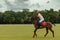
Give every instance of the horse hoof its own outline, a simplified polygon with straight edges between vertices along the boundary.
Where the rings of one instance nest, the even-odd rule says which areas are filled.
[[[33,36],[34,39],[36,37],[37,39],[37,36]]]
[[[33,38],[35,37],[34,35]]]
[[[46,37],[46,35],[43,36]]]
[[[33,36],[33,38],[34,38],[34,37]]]
[[[46,38],[46,35],[44,35],[44,38]]]
[[[54,36],[53,37],[54,39]]]

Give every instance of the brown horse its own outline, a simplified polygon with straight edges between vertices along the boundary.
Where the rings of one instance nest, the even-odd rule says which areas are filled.
[[[37,32],[37,28],[38,29],[46,28],[46,34],[44,36],[45,38],[48,33],[48,31],[49,29],[52,33],[54,38],[54,31],[52,29],[52,23],[50,22],[46,22],[46,25],[44,26],[40,26],[39,28],[38,22],[39,18],[37,16],[33,15],[32,17],[31,15],[31,20],[34,24],[35,30],[34,29],[33,39],[36,35],[37,38],[36,30]]]

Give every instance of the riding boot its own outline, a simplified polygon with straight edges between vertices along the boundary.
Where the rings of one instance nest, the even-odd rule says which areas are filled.
[[[39,29],[41,27],[41,23],[38,22],[37,24]]]
[[[42,27],[41,24],[42,23],[38,23],[40,24],[40,29]]]

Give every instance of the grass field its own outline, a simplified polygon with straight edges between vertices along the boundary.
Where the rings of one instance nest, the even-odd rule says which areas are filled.
[[[0,40],[60,40],[60,24],[56,24],[55,28],[53,25],[53,29],[55,32],[55,37],[53,38],[51,33],[50,30],[46,38],[45,39],[43,35],[45,34],[45,29],[39,29],[37,32],[38,37],[36,38],[32,38],[33,33],[34,29],[33,25],[31,24],[0,24]]]

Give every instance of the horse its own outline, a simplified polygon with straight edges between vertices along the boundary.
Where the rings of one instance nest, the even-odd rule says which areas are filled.
[[[54,39],[54,31],[52,29],[52,23],[50,22],[46,22],[46,25],[43,26],[42,24],[39,28],[38,22],[39,18],[37,16],[33,15],[31,16],[31,20],[33,23],[35,28],[33,36],[34,37],[32,38],[37,37],[37,32],[36,34],[37,29],[41,29],[46,28],[46,34],[45,32],[44,37],[46,37],[48,33],[48,31],[49,29],[52,33]]]

